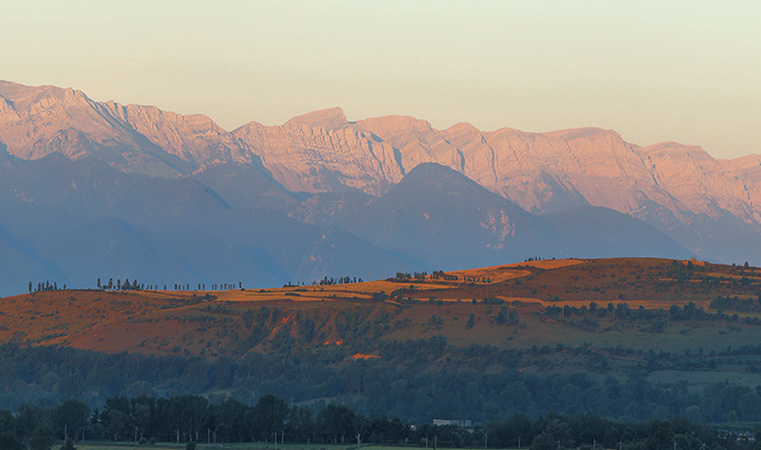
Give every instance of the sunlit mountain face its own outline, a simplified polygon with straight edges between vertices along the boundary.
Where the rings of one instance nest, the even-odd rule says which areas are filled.
[[[0,82],[0,252],[6,270],[0,272],[4,295],[23,290],[31,279],[54,279],[74,285],[89,286],[98,277],[138,277],[152,283],[211,283],[228,276],[252,286],[311,281],[327,276],[363,276],[406,269],[456,269],[519,261],[532,256],[632,256],[697,257],[716,261],[761,264],[761,159],[754,155],[732,160],[717,160],[698,147],[669,142],[643,148],[628,142],[614,131],[595,128],[529,133],[509,128],[485,132],[463,122],[442,131],[413,117],[391,116],[349,121],[339,107],[298,116],[280,126],[266,126],[252,122],[232,131],[224,130],[208,117],[167,112],[154,107],[94,101],[78,90]]]

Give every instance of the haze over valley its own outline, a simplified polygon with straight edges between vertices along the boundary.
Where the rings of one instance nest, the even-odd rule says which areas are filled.
[[[75,0],[67,3],[6,0],[0,18],[0,350],[0,450],[232,449],[335,450],[501,449],[506,450],[761,450],[761,87],[761,3],[668,1],[410,2],[369,0],[180,2]]]
[[[330,275],[378,279],[400,270],[452,270],[520,261],[537,255],[544,258],[625,256],[692,257],[726,263],[761,263],[761,156],[754,155],[728,160],[714,159],[699,147],[669,142],[644,147],[628,142],[613,130],[586,128],[535,134],[508,128],[485,132],[463,122],[441,131],[417,117],[389,116],[349,121],[339,107],[300,115],[277,127],[252,122],[227,132],[208,117],[163,111],[155,107],[94,101],[80,91],[49,86],[33,87],[3,81],[0,85],[0,200],[4,205],[0,219],[0,242],[5,270],[0,271],[4,296],[23,291],[30,280],[49,280],[70,286],[92,287],[97,277],[136,278],[151,285],[241,282],[250,287],[314,281]]]

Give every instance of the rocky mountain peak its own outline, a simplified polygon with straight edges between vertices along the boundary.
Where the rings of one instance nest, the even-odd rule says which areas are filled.
[[[83,92],[69,88],[63,89],[50,86],[31,87],[0,81],[0,139],[7,144],[10,153],[24,159],[36,159],[52,153],[60,153],[74,159],[89,156],[98,158],[125,172],[136,172],[156,176],[174,176],[207,167],[231,162],[247,164],[252,162],[252,153],[230,133],[224,130],[208,117],[200,114],[186,116],[181,114],[161,110],[155,106],[123,105],[110,101],[101,103],[89,99]]]
[[[552,131],[545,133],[540,133],[552,136],[557,136],[567,140],[582,139],[590,139],[603,137],[607,137],[622,140],[621,136],[613,130],[606,129],[595,127],[583,127],[581,128],[567,129]]]
[[[398,115],[390,115],[374,118],[370,118],[357,121],[358,125],[380,136],[387,136],[397,134],[405,134],[414,131],[421,132],[433,130],[431,124],[427,121],[408,116]]]
[[[671,141],[654,144],[643,148],[642,147],[642,152],[652,157],[687,158],[703,160],[708,160],[715,161],[702,147],[694,145],[689,145]]]
[[[261,163],[278,183],[291,191],[318,193],[357,190],[372,196],[383,196],[406,175],[420,176],[413,170],[422,164],[437,163],[463,175],[479,185],[535,213],[561,212],[579,206],[602,206],[659,224],[663,229],[677,234],[675,221],[690,229],[699,220],[736,220],[761,232],[761,156],[751,156],[730,161],[716,160],[700,147],[668,142],[642,147],[626,141],[616,131],[591,127],[535,133],[506,128],[485,132],[468,123],[458,123],[440,131],[426,121],[409,116],[393,115],[348,122],[343,109],[336,107],[297,116],[281,126],[264,126],[253,121],[230,133],[204,115],[185,115],[162,110],[156,107],[93,101],[80,91],[49,86],[29,87],[0,80],[0,139],[14,158],[36,159],[55,152],[74,160],[92,156],[120,170],[159,176],[187,175],[225,164],[253,165]],[[446,171],[436,176],[447,179]]]
[[[313,128],[322,128],[328,130],[336,130],[346,128],[349,124],[341,107],[334,107],[326,109],[312,112],[295,117],[289,120],[285,125],[300,124],[307,125]]]
[[[481,131],[473,125],[469,123],[465,122],[459,122],[442,131],[452,133],[481,133]]]
[[[86,106],[91,100],[81,91],[70,88],[61,88],[53,86],[47,86],[31,87],[5,81],[0,81],[0,96],[7,100],[13,107],[16,111],[21,112],[25,110],[31,110],[36,112],[43,111],[52,107],[79,107]]]

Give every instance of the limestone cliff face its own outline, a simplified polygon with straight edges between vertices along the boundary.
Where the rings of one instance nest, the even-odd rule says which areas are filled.
[[[613,131],[589,128],[540,134],[507,129],[482,134],[483,143],[474,146],[466,153],[465,174],[472,177],[490,189],[512,199],[526,209],[536,212],[556,211],[587,204],[607,207],[626,212],[636,208],[643,195],[643,190],[651,190],[655,194],[660,194],[659,190],[646,183],[647,175],[640,158],[632,146],[624,141]]]
[[[627,143],[614,131],[591,128],[558,131],[550,133],[529,133],[507,128],[491,132],[482,132],[469,124],[461,123],[441,131],[432,128],[429,123],[405,117],[393,116],[356,122],[399,150],[404,169],[408,171],[423,162],[435,162],[459,171],[483,186],[512,200],[531,212],[550,212],[591,204],[628,212],[639,208],[643,198],[649,198],[681,208],[667,193],[654,182],[637,146]]]
[[[753,179],[753,170],[745,172],[741,169],[733,171],[732,166],[713,158],[700,147],[668,142],[643,148],[642,151],[652,168],[653,177],[660,185],[694,214],[704,214],[713,218],[721,216],[724,211],[729,212],[747,224],[756,225],[761,224],[761,216],[758,208],[759,202],[758,191]]]
[[[749,212],[753,217],[756,223],[761,223],[761,191],[761,155],[750,155],[730,160],[717,160],[726,171],[729,177],[737,183],[744,186],[744,192],[741,198],[747,201],[749,208]]]
[[[231,134],[220,127],[208,117],[200,114],[186,115],[163,111],[154,106],[123,105],[110,101],[104,105],[110,113],[155,144],[176,156],[201,168],[233,162],[241,164],[251,163],[251,153]]]
[[[396,159],[394,147],[347,121],[341,109],[335,108],[296,117],[282,126],[267,127],[255,122],[247,124],[232,133],[261,158],[262,163],[271,171],[276,180],[292,191],[321,192],[339,190],[343,187],[355,188],[374,195],[379,195],[387,190],[390,185],[400,181],[403,175],[402,168]]]
[[[664,143],[643,148],[627,142],[615,131],[592,128],[574,129],[545,133],[529,133],[507,128],[491,132],[483,132],[468,124],[457,124],[445,130],[436,130],[426,122],[404,117],[393,116],[356,122],[400,151],[404,170],[409,171],[421,162],[435,162],[459,171],[483,186],[514,201],[527,210],[542,213],[566,210],[572,207],[586,205],[602,206],[642,218],[650,214],[654,204],[669,210],[679,221],[688,222],[697,214],[717,218],[729,213],[756,228],[761,228],[761,157],[755,156],[724,162],[715,160],[701,148],[674,143]]]
[[[607,207],[639,218],[664,223],[674,220],[688,226],[696,220],[734,217],[744,225],[761,232],[761,156],[750,156],[729,161],[716,160],[698,147],[669,142],[643,148],[627,142],[613,130],[589,128],[533,133],[507,128],[486,132],[464,122],[440,131],[426,121],[406,116],[389,116],[349,122],[339,107],[301,115],[280,126],[264,126],[254,121],[230,133],[205,116],[176,114],[153,107],[93,101],[80,91],[47,86],[31,87],[0,81],[0,139],[9,154],[22,159],[37,159],[55,151],[73,159],[94,156],[125,172],[137,172],[157,176],[178,176],[229,163],[245,165],[262,162],[276,180],[291,191],[338,192],[350,188],[375,196],[383,194],[421,163],[438,163],[458,171],[484,187],[507,198],[531,212],[548,213],[588,205]]]
[[[88,151],[87,146],[110,141],[124,141],[130,143],[134,140],[127,129],[100,114],[99,105],[91,101],[80,91],[45,86],[38,88],[17,85],[1,82],[0,87],[0,139],[7,144],[11,153],[23,159],[36,159],[53,152],[60,152],[71,158],[77,158]]]
[[[761,156],[719,162],[698,147],[669,142],[643,148],[625,141],[616,131],[594,128],[571,129],[545,133],[531,133],[508,128],[484,132],[467,123],[461,123],[444,130],[436,130],[428,122],[405,116],[389,116],[348,122],[339,107],[296,117],[282,126],[266,127],[253,122],[232,132],[258,156],[279,182],[291,190],[314,192],[334,191],[346,185],[376,196],[383,193],[419,164],[433,162],[452,168],[490,190],[515,202],[528,211],[546,213],[589,205],[606,207],[643,219],[665,223],[664,215],[688,225],[697,215],[715,219],[732,215],[748,226],[761,230]]]
[[[162,111],[157,108],[134,105],[123,106],[113,102],[100,103],[92,100],[80,91],[47,86],[31,87],[0,81],[0,140],[6,144],[10,153],[23,159],[37,159],[54,152],[61,153],[73,160],[89,156],[103,160],[119,170],[161,176],[174,176],[225,162],[250,163],[252,155],[234,136],[219,127],[206,116],[198,115],[188,116]]]
[[[358,126],[371,132],[390,144],[399,151],[401,163],[405,172],[409,172],[418,165],[423,163],[434,162],[454,168],[462,164],[462,159],[456,148],[446,141],[443,136],[426,121],[420,120],[407,116],[387,116],[378,118],[368,119],[356,122]]]

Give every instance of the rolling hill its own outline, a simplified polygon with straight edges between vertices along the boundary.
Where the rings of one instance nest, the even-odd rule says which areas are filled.
[[[176,346],[198,355],[206,346],[193,346],[188,344],[213,341],[214,348],[204,355],[213,358],[223,354],[237,358],[253,350],[274,352],[277,339],[286,337],[303,349],[343,344],[352,348],[371,348],[377,340],[427,339],[436,334],[461,348],[472,344],[489,344],[500,348],[525,348],[534,345],[592,345],[604,348],[622,343],[642,351],[657,342],[679,351],[700,346],[717,349],[741,344],[761,330],[761,308],[743,303],[747,298],[755,303],[761,282],[761,270],[751,267],[725,266],[693,261],[641,258],[539,260],[470,270],[438,273],[419,278],[398,273],[396,277],[370,282],[329,283],[257,290],[237,289],[199,291],[192,286],[190,290],[56,290],[7,297],[0,302],[0,315],[5,317],[0,342],[66,346],[110,352],[128,351],[147,354],[167,354]],[[656,330],[641,326],[649,320],[665,318],[665,313],[673,306],[680,310],[692,304],[709,315],[683,319],[684,323]],[[570,307],[581,317],[590,312],[591,302],[611,313],[590,316],[601,323],[594,327],[584,327],[572,318],[553,317],[548,309]],[[625,304],[629,310],[663,311],[663,317],[657,315],[639,320],[623,316],[619,307]],[[683,330],[703,321],[712,340],[693,340]],[[500,310],[507,309],[514,318],[512,324],[500,323],[496,318]],[[719,332],[726,329],[721,313],[738,325],[732,334]],[[260,320],[251,315],[262,309],[281,312]],[[737,298],[718,309],[711,304],[718,297]],[[466,326],[467,318],[473,312],[475,320],[471,327]],[[357,320],[353,327],[341,322]]]
[[[451,410],[480,421],[522,412],[529,415],[583,411],[638,420],[667,417],[689,409],[692,419],[725,423],[755,417],[754,406],[761,403],[754,390],[760,362],[761,310],[758,299],[761,277],[759,268],[648,258],[543,260],[422,276],[403,274],[384,280],[357,283],[327,279],[323,284],[269,289],[157,290],[50,290],[0,299],[0,405],[11,408],[32,401],[60,401],[74,396],[96,405],[113,395],[161,395],[204,394],[214,401],[230,397],[249,403],[267,392],[301,405],[339,400],[369,414],[390,414],[424,423]]]

